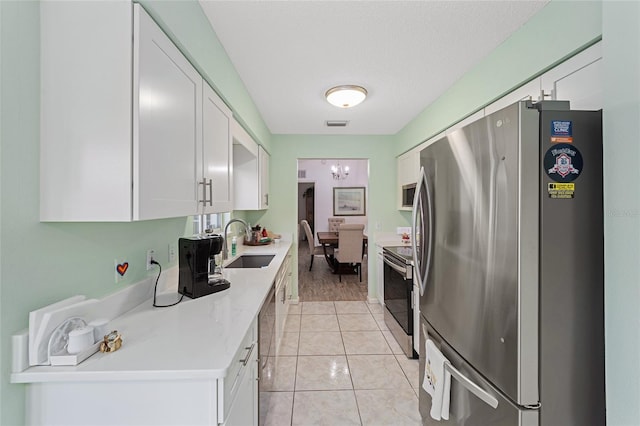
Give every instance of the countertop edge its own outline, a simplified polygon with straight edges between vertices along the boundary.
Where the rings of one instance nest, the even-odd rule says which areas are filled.
[[[172,309],[161,310],[151,307],[151,301],[147,300],[112,321],[113,327],[123,331],[123,348],[111,354],[96,353],[77,366],[32,366],[21,372],[10,373],[10,382],[26,384],[33,383],[153,380],[183,380],[187,379],[212,380],[224,378],[239,347],[257,315],[292,244],[291,239],[282,239],[279,243],[263,246],[240,246],[237,255],[256,253],[275,253],[276,257],[267,268],[254,270],[246,269],[225,269],[225,277],[232,282],[232,290],[227,293],[222,292],[183,302]],[[210,332],[203,341],[221,339],[214,345],[207,345],[186,351],[180,346],[174,347],[166,343],[174,340],[186,342],[196,345],[201,341],[183,336],[189,334],[189,327],[195,327],[207,322],[217,332]],[[198,352],[189,361],[190,368],[181,368],[178,358],[186,355]],[[178,320],[186,323],[184,330],[174,325]],[[169,327],[161,328],[165,322]],[[191,319],[195,324],[188,324]]]

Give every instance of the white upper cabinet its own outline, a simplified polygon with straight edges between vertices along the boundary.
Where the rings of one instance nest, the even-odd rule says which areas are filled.
[[[597,110],[602,109],[604,104],[603,87],[602,42],[598,42],[594,45],[548,71],[541,78],[541,86],[546,99],[561,100],[569,100],[571,109],[578,110]]]
[[[138,6],[134,8],[134,76],[133,165],[133,220],[140,220],[192,215],[198,210],[198,195],[195,183],[200,176],[200,165],[194,160],[199,157],[202,138],[202,92],[202,79],[199,74],[143,9]]]
[[[234,197],[233,204],[235,210],[263,210],[268,208],[269,166],[269,155],[249,134],[237,121],[233,120],[231,124],[233,144],[233,187]]]
[[[230,210],[232,203],[230,112],[184,56],[140,5],[127,2],[61,2],[48,0],[41,3],[41,221],[126,221],[164,218]]]
[[[132,77],[133,59],[132,32],[133,6],[126,2],[67,2],[43,1],[40,5],[41,35],[41,66],[40,215],[42,221],[130,221],[132,217]]]
[[[225,212],[233,210],[233,175],[231,125],[232,113],[208,84],[203,83],[203,128],[202,151],[202,177],[199,181],[199,190],[204,213],[212,213]]]
[[[537,101],[541,93],[540,80],[539,78],[527,83],[511,92],[484,108],[484,114],[487,116],[512,104],[521,101],[528,100]]]
[[[268,209],[269,205],[269,175],[270,155],[266,152],[262,146],[259,146],[259,153],[258,157],[259,161],[260,181],[259,180],[260,194],[260,209]]]

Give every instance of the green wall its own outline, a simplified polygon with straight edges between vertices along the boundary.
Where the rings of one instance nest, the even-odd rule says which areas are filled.
[[[400,132],[396,155],[401,154],[416,146],[506,94],[529,81],[576,52],[598,40],[601,35],[601,3],[597,1],[551,1],[519,30],[492,52],[439,98],[425,109]]]
[[[605,106],[603,111],[604,151],[605,253],[605,320],[607,415],[607,425],[612,426],[640,426],[640,191],[638,187],[640,180],[640,56],[640,2],[603,1],[603,43]]]

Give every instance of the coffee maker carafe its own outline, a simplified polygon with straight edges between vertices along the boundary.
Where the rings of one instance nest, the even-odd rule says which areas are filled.
[[[183,294],[191,298],[196,298],[224,290],[230,288],[230,283],[221,276],[220,269],[221,265],[216,265],[216,255],[221,252],[223,244],[223,236],[216,234],[209,234],[209,235],[179,238],[179,293]]]

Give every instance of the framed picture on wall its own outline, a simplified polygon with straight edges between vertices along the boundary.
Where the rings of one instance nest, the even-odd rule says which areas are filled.
[[[366,215],[365,187],[333,187],[333,216],[362,216]]]

